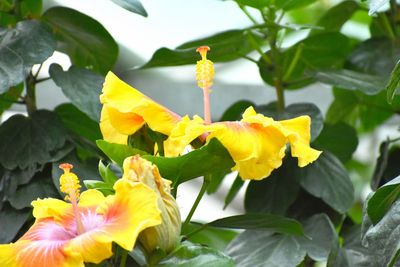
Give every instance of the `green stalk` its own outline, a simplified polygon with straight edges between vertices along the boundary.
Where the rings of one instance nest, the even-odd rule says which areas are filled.
[[[120,267],[126,267],[126,263],[128,254],[128,250],[127,252],[124,248],[121,254],[120,263]]]
[[[302,42],[297,48],[294,56],[293,59],[290,64],[287,71],[283,77],[283,81],[285,81],[290,78],[290,77],[293,72],[293,71],[297,65],[298,62],[302,53],[304,46]]]
[[[31,72],[26,79],[25,81],[26,89],[25,102],[28,114],[28,115],[32,115],[37,109],[36,100],[36,88],[35,77],[34,77]]]
[[[257,25],[259,23],[253,18],[255,17],[252,17],[250,13],[249,13],[244,5],[237,3],[239,7],[244,13],[253,23],[253,24]]]
[[[393,33],[393,29],[387,16],[385,13],[378,13],[378,17],[380,20],[382,28],[383,27],[390,39],[394,40],[396,37],[394,31]]]
[[[253,35],[254,34],[250,31],[248,31],[248,39],[250,43],[253,47],[259,54],[264,61],[268,64],[271,65],[273,64],[271,59],[261,50],[261,48]]]
[[[183,224],[182,228],[183,228],[189,224],[192,217],[199,204],[207,189],[211,181],[211,176],[209,175],[205,175],[203,179],[203,183],[198,195],[190,211]]]

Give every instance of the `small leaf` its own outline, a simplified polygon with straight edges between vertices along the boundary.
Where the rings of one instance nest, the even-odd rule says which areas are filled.
[[[126,145],[111,143],[106,142],[108,141],[101,140],[97,140],[96,143],[99,148],[112,160],[118,164],[121,168],[123,166],[123,162],[127,157],[135,155],[145,155],[146,153],[140,150],[131,147]]]
[[[96,121],[100,120],[101,105],[99,99],[104,80],[103,77],[89,70],[71,66],[68,71],[64,72],[61,66],[57,64],[52,64],[49,70],[49,74],[56,84],[61,88],[63,92],[77,108],[88,115],[92,120]]]
[[[232,168],[235,165],[229,153],[221,143],[217,139],[213,138],[209,142],[208,144],[198,149],[181,156],[168,158],[166,157],[160,157],[148,155],[144,155],[143,157],[157,165],[160,172],[163,177],[174,182],[174,187],[186,181],[202,176]]]
[[[325,150],[314,163],[298,170],[295,174],[299,175],[300,183],[305,190],[316,197],[320,198],[327,204],[340,213],[345,213],[352,205],[354,198],[354,189],[347,172],[343,165],[338,159]]]
[[[268,214],[264,214],[248,213],[250,214],[239,215],[218,219],[206,224],[215,227],[229,228],[238,229],[259,229],[268,230],[272,232],[278,233],[282,233],[292,235],[297,235],[299,236],[304,235],[303,229],[301,224],[295,220],[283,217],[278,215]]]
[[[10,118],[0,126],[0,162],[5,168],[9,169],[20,168],[24,169],[31,166],[36,168],[36,164],[43,164],[52,160],[55,153],[64,146],[66,139],[66,132],[61,121],[55,113],[44,110],[38,110],[32,114],[30,118],[20,115],[15,115]]]
[[[196,64],[200,57],[196,50],[199,46],[206,45],[210,47],[211,49],[207,57],[214,62],[224,62],[234,60],[244,56],[255,49],[253,47],[249,42],[247,36],[248,35],[247,30],[231,30],[186,43],[179,46],[174,50],[163,48],[158,49],[153,55],[149,62],[148,62],[140,68],[143,68],[173,66],[192,64]],[[256,41],[260,41],[260,38],[256,38]]]
[[[234,261],[228,256],[221,252],[211,248],[195,244],[185,241],[178,248],[173,251],[174,252],[155,266],[160,267],[185,267],[189,266],[194,267],[202,267],[206,266],[219,267],[231,267],[235,266]]]
[[[147,17],[148,15],[146,11],[143,6],[139,0],[112,0],[113,2],[122,7],[125,9],[137,14]]]
[[[50,26],[51,26],[59,44],[57,50],[64,52],[69,55],[73,64],[79,67],[87,68],[104,75],[113,67],[117,59],[118,53],[118,45],[108,32],[99,22],[88,16],[75,10],[65,7],[57,6],[49,9],[44,13],[41,19]]]
[[[89,189],[95,189],[101,192],[106,196],[115,193],[113,186],[108,183],[102,181],[94,180],[83,180],[83,182],[86,188]]]
[[[114,184],[118,179],[110,167],[111,164],[108,164],[106,167],[100,159],[99,164],[99,171],[100,175],[103,179],[104,182],[112,186],[114,185]]]
[[[12,208],[7,205],[5,205],[1,211],[0,209],[0,229],[2,229],[0,232],[0,243],[2,244],[11,242],[28,219],[31,213],[31,209],[16,210]]]
[[[387,98],[388,103],[390,103],[391,104],[395,96],[400,80],[400,62],[399,60],[396,64],[396,65],[391,73],[390,79],[386,86]]]

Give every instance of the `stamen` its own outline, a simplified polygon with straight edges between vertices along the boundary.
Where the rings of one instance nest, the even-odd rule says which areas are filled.
[[[73,168],[73,164],[63,163],[58,166],[65,172],[60,177],[60,191],[66,194],[65,199],[71,202],[76,222],[77,226],[78,234],[81,234],[85,232],[85,230],[81,220],[78,205],[78,201],[80,194],[80,190],[81,186],[78,178],[75,174],[69,171]]]
[[[196,78],[199,87],[203,89],[204,114],[204,119],[207,124],[211,123],[210,106],[210,102],[209,98],[210,88],[213,84],[214,74],[214,69],[213,62],[207,59],[207,52],[211,49],[207,46],[202,46],[198,48],[197,47],[196,52],[199,52],[202,58],[201,60],[197,61],[196,68]]]

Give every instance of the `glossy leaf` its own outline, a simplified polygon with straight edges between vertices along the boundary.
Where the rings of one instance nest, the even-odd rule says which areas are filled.
[[[328,151],[332,153],[344,163],[350,160],[358,145],[358,139],[356,130],[350,126],[342,122],[335,124],[325,124],[323,129],[321,133],[318,138],[314,142],[312,146],[322,151]],[[334,140],[334,142],[331,141]]]
[[[207,57],[214,62],[224,62],[234,60],[243,57],[255,49],[253,47],[249,42],[247,38],[247,30],[230,30],[183,44],[179,46],[174,50],[163,48],[158,49],[153,55],[149,62],[148,62],[140,68],[174,66],[190,64],[195,64],[200,59],[200,55],[196,51],[197,48],[202,45],[207,44],[211,49]],[[256,40],[261,41],[258,37]]]
[[[393,99],[394,99],[396,92],[400,82],[400,61],[398,61],[395,66],[391,74],[389,81],[386,86],[387,98],[388,103],[392,103]]]
[[[106,196],[112,194],[116,193],[115,192],[113,188],[113,185],[110,184],[102,181],[94,180],[83,180],[83,182],[86,188],[89,189],[95,189],[101,192]]]
[[[62,121],[64,125],[67,129],[71,131],[75,134],[83,137],[89,140],[94,142],[102,137],[99,126],[99,124],[90,118],[88,116],[73,105],[69,103],[65,103],[67,104],[62,104],[56,107],[55,111]]]
[[[383,185],[387,183],[395,178],[400,175],[400,167],[397,163],[400,159],[400,148],[394,145],[390,146],[392,140],[388,140],[381,143],[380,150],[380,155],[376,162],[375,169],[371,183],[371,189],[376,190]]]
[[[146,153],[140,150],[131,147],[126,145],[111,143],[108,142],[103,140],[97,140],[96,143],[99,148],[112,160],[122,167],[124,159],[130,156],[137,155],[145,155]]]
[[[155,266],[160,267],[184,267],[188,266],[195,267],[211,266],[216,267],[231,267],[236,266],[232,259],[223,253],[211,248],[188,242],[183,242],[178,248],[173,251],[174,252]]]
[[[137,14],[147,17],[148,15],[146,11],[143,6],[139,0],[111,0],[118,5],[119,5],[125,9]]]
[[[73,64],[77,66],[90,69],[101,74],[106,74],[113,66],[117,60],[118,52],[118,45],[108,32],[99,22],[88,16],[73,9],[65,7],[58,6],[48,9],[43,15],[41,19],[52,28],[59,44],[57,50],[67,53],[70,57]]]
[[[208,225],[216,227],[228,228],[239,229],[259,229],[268,230],[272,232],[278,233],[282,233],[292,235],[297,235],[299,236],[304,235],[303,229],[300,223],[295,220],[283,217],[278,215],[257,213],[248,213],[250,214],[239,215],[218,219],[207,224]]]
[[[7,30],[4,29],[0,30],[0,93],[4,92],[10,87],[19,84],[25,77],[26,73],[26,69],[37,63],[41,63],[49,57],[51,56],[55,48],[55,42],[52,35],[45,25],[37,21],[30,20],[18,22],[15,28]],[[36,51],[33,54],[32,51]]]
[[[232,256],[238,266],[244,267],[263,266],[275,266],[296,267],[304,258],[308,254],[310,258],[319,261],[326,260],[337,239],[334,227],[327,216],[323,214],[319,214],[312,217],[304,222],[306,235],[311,239],[291,235],[277,234],[267,231],[248,230],[240,234],[228,247],[226,251],[228,255]]]
[[[36,164],[43,164],[52,160],[55,153],[64,146],[66,139],[66,132],[61,121],[55,113],[44,110],[39,110],[32,114],[30,118],[20,115],[16,115],[12,117],[0,126],[0,161],[1,165],[8,169],[20,168],[24,169],[31,166],[36,166]]]
[[[100,175],[105,183],[110,184],[112,187],[114,184],[118,179],[118,178],[114,173],[111,168],[111,164],[108,164],[106,167],[100,159],[98,167]]]
[[[210,140],[208,144],[198,149],[181,156],[168,158],[169,157],[160,157],[148,155],[144,155],[143,157],[157,165],[162,177],[173,181],[174,185],[176,186],[186,181],[202,176],[232,168],[234,163],[230,156],[229,152],[225,148],[217,139],[214,138]]]
[[[63,92],[71,101],[74,105],[89,116],[92,120],[96,121],[100,120],[101,105],[99,99],[104,81],[103,77],[89,70],[71,66],[68,71],[64,72],[61,66],[57,64],[51,64],[49,71],[51,77],[57,85],[61,88]]]
[[[340,213],[345,213],[350,208],[353,203],[354,197],[354,189],[347,172],[345,168],[339,160],[327,151],[324,151],[314,163],[300,169],[295,173],[299,175],[300,183],[305,190],[316,197],[320,198],[327,204]]]
[[[283,215],[296,198],[299,190],[299,183],[297,179],[293,174],[297,170],[294,159],[288,158],[284,160],[283,165],[272,173],[268,178],[260,181],[251,181],[247,187],[244,204],[247,212],[262,212]]]
[[[316,73],[316,79],[321,82],[331,85],[339,87],[343,89],[353,90],[357,90],[362,92],[368,95],[374,95],[385,89],[385,79],[382,78],[376,75],[371,75],[344,69],[340,70],[324,71],[320,71]]]
[[[31,213],[30,209],[16,210],[12,208],[7,205],[5,205],[1,211],[0,209],[0,229],[2,229],[0,232],[0,243],[2,244],[11,242],[28,219]]]

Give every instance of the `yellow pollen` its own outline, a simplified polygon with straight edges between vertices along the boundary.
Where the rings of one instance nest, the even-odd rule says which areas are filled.
[[[196,68],[196,79],[198,83],[198,86],[203,89],[205,88],[209,88],[213,85],[214,73],[214,69],[213,62],[207,59],[207,52],[211,49],[207,46],[202,46],[198,48],[197,47],[196,52],[199,52],[202,58],[201,60],[197,61]]]
[[[64,172],[65,173],[60,176],[60,191],[66,194],[65,200],[73,201],[77,201],[79,197],[80,193],[80,187],[81,189],[80,183],[78,177],[73,173],[69,171],[73,168],[73,165],[66,163],[64,163],[59,165],[59,169],[60,167]]]

